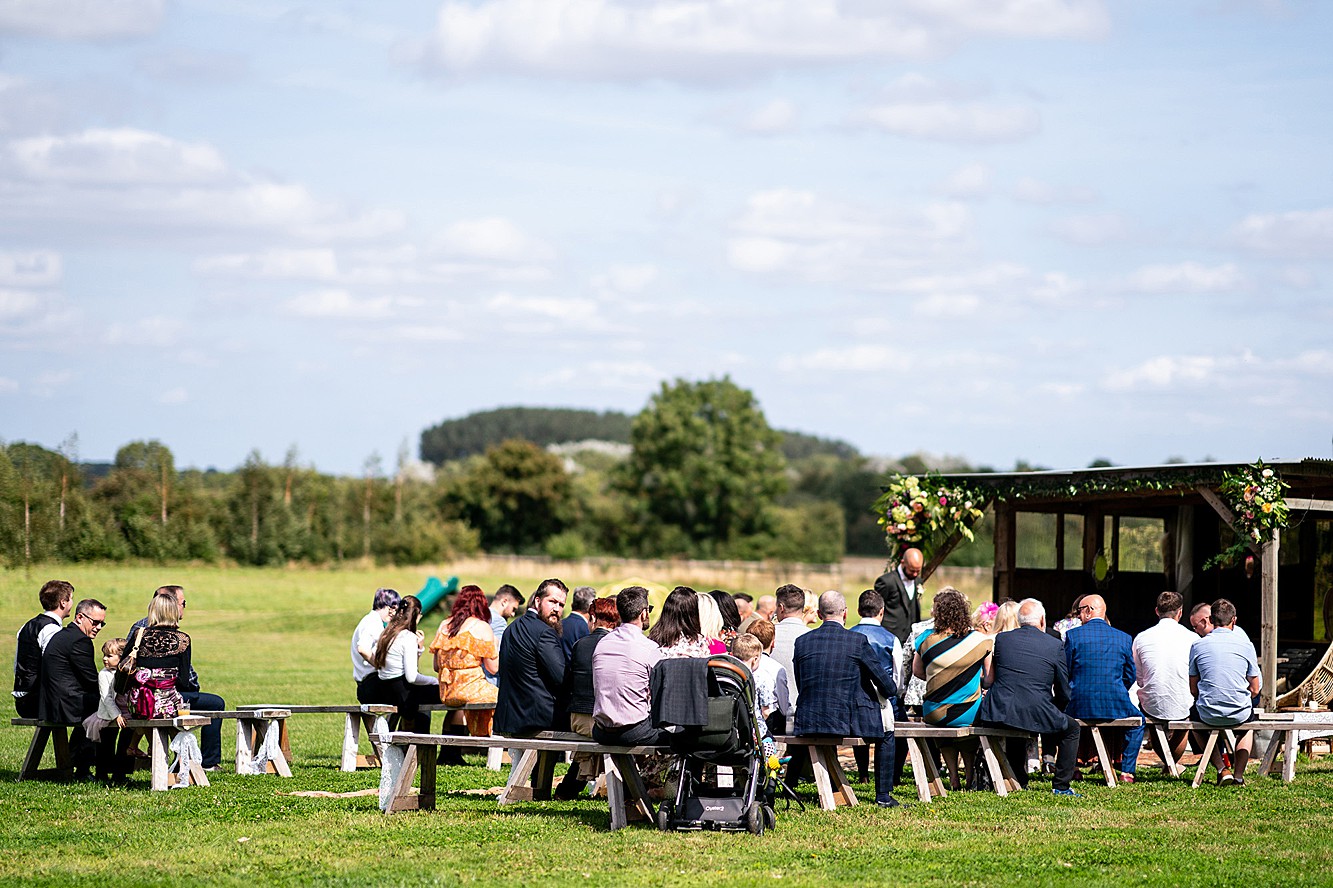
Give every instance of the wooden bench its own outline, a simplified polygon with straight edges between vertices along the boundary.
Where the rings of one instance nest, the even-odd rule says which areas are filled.
[[[1211,762],[1211,755],[1219,742],[1223,744],[1225,750],[1235,756],[1236,734],[1251,731],[1273,733],[1260,762],[1258,776],[1268,776],[1275,767],[1278,754],[1283,758],[1281,776],[1284,783],[1294,781],[1296,757],[1300,731],[1333,731],[1333,716],[1320,720],[1296,720],[1291,713],[1263,713],[1256,720],[1235,726],[1218,727],[1199,721],[1178,721],[1169,723],[1169,730],[1187,730],[1206,733],[1207,737],[1191,784],[1195,789],[1200,785]]]
[[[458,711],[470,711],[493,710],[495,705],[491,703],[472,703],[461,706],[451,706],[440,703],[419,706],[418,710],[422,712],[433,713],[437,712],[450,713]],[[505,750],[491,745],[487,750],[487,762],[485,767],[489,770],[498,771],[502,769]],[[460,745],[479,747],[485,744],[462,744]]]
[[[221,719],[234,719],[237,723],[235,755],[235,770],[238,775],[249,775],[256,755],[262,749],[271,732],[276,739],[281,737],[282,726],[290,715],[288,708],[262,708],[214,711],[210,710],[200,710],[193,714],[208,720]],[[289,778],[293,775],[278,739],[267,764],[266,773],[276,773],[281,776]]]
[[[387,723],[380,726],[379,722],[396,713],[396,706],[384,704],[315,705],[264,704],[238,706],[239,711],[274,709],[286,710],[291,715],[318,714],[342,714],[345,720],[340,766],[340,771],[353,772],[361,767],[381,767],[381,749],[376,738],[380,733],[388,733]],[[290,733],[287,718],[280,721],[280,745],[284,756],[289,764],[293,761],[290,742]],[[360,740],[363,727],[372,747],[370,755],[361,755],[359,751]]]
[[[1171,730],[1170,723],[1158,721],[1145,716],[1141,719],[1132,717],[1101,720],[1076,720],[1082,730],[1091,734],[1105,782],[1109,789],[1118,786],[1118,779],[1102,733],[1102,729],[1125,729],[1143,725],[1145,734],[1145,742],[1156,741],[1162,752],[1163,770],[1168,776],[1177,777],[1181,775],[1184,769],[1174,761],[1169,746],[1169,739],[1167,732]]]
[[[36,719],[15,718],[10,721],[14,726],[35,728],[35,732],[20,770],[18,781],[36,779],[72,779],[73,769],[69,751],[69,731],[73,726],[42,722]],[[167,719],[127,719],[125,730],[137,729],[146,731],[150,739],[150,786],[153,791],[165,791],[171,786],[168,762],[168,753],[171,740],[179,731],[203,726],[209,723],[210,717],[190,715]],[[208,777],[198,763],[193,763],[188,774],[180,778],[200,786],[209,786]],[[56,766],[52,769],[40,769],[40,763],[49,740],[52,745]]]
[[[894,737],[906,741],[920,802],[929,803],[935,798],[947,795],[948,791],[936,765],[935,757],[926,744],[930,740],[959,740],[971,737],[979,738],[982,758],[991,776],[994,790],[1001,797],[1021,788],[1002,751],[996,751],[992,741],[1011,738],[1030,738],[1027,732],[987,726],[944,727],[915,722],[897,722]],[[780,736],[773,739],[782,744],[805,747],[811,761],[820,807],[824,810],[832,810],[841,805],[855,806],[858,802],[855,793],[838,758],[837,748],[872,745],[861,738],[814,736]]]
[[[498,800],[500,806],[530,799],[542,801],[550,798],[553,768],[556,761],[566,753],[584,753],[603,757],[612,831],[628,825],[627,806],[636,808],[649,823],[653,823],[654,811],[633,756],[669,751],[667,747],[653,746],[620,747],[602,745],[581,735],[549,732],[532,738],[513,738],[496,735],[481,737],[396,732],[380,739],[389,745],[404,748],[404,762],[395,774],[391,770],[392,785],[391,796],[385,810],[387,814],[408,810],[434,810],[436,803],[436,756],[439,748],[447,746],[482,746],[493,749],[514,749],[522,751]],[[414,773],[419,768],[421,774],[419,791],[416,796],[411,795]]]

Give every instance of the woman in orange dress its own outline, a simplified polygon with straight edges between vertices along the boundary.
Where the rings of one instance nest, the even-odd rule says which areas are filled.
[[[434,665],[439,677],[440,702],[450,706],[460,706],[470,703],[496,703],[497,687],[489,682],[484,668],[494,675],[498,670],[498,650],[494,634],[489,624],[490,612],[483,590],[475,584],[462,587],[454,602],[450,617],[442,623],[430,647],[434,655]],[[493,708],[454,714],[465,715],[468,733],[473,736],[490,736]]]

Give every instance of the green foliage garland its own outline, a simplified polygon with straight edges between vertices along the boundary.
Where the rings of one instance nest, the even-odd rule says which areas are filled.
[[[1234,564],[1244,555],[1250,544],[1259,544],[1271,538],[1273,531],[1287,528],[1289,521],[1289,512],[1284,493],[1289,487],[1274,470],[1260,461],[1233,472],[1226,472],[1218,490],[1219,496],[1231,511],[1234,519],[1232,525],[1237,537],[1232,546],[1207,561],[1203,569]]]

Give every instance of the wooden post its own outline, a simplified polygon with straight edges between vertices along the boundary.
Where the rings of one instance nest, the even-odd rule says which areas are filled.
[[[1064,513],[1056,513],[1055,518],[1056,522],[1055,535],[1056,557],[1055,562],[1057,571],[1064,571],[1065,567],[1064,559],[1065,521],[1065,517]]]
[[[1096,510],[1089,510],[1086,514],[1084,520],[1083,551],[1083,569],[1085,573],[1091,574],[1095,566],[1097,554],[1101,551],[1104,540],[1104,519],[1102,513]]]
[[[1002,600],[1015,597],[1015,578],[1014,573],[1016,557],[1016,514],[1012,506],[1005,503],[995,502],[995,524],[994,539],[995,553],[994,576],[994,600]]]
[[[1271,538],[1261,544],[1261,639],[1260,666],[1262,675],[1261,704],[1265,710],[1272,710],[1275,701],[1278,628],[1278,607],[1279,533],[1276,529],[1271,532]]]

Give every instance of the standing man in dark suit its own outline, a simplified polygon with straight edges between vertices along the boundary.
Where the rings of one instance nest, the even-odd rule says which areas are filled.
[[[1124,729],[1124,746],[1121,758],[1121,782],[1133,783],[1144,732],[1142,714],[1131,701],[1128,693],[1136,678],[1131,636],[1110,626],[1106,620],[1106,603],[1099,594],[1084,596],[1079,606],[1082,625],[1069,630],[1066,635],[1064,648],[1072,694],[1066,711],[1072,717],[1085,720],[1138,719],[1138,726]]]
[[[1061,642],[1046,634],[1045,608],[1039,600],[1029,598],[1021,602],[1018,615],[1019,628],[996,635],[992,663],[992,683],[980,706],[977,718],[982,723],[1049,735],[1057,745],[1056,767],[1052,792],[1057,795],[1076,796],[1070,787],[1076,764],[1080,733],[1079,724],[1063,711],[1070,698],[1068,675]],[[1028,778],[1025,739],[1010,739],[1007,744],[1007,757],[1020,784],[1026,789]]]
[[[799,695],[795,716],[794,734],[858,737],[875,741],[875,779],[877,804],[882,807],[899,807],[892,795],[894,772],[894,737],[892,729],[886,731],[877,695],[889,698],[897,693],[893,678],[880,662],[865,635],[845,629],[847,606],[843,594],[829,590],[819,597],[819,610],[822,626],[796,638],[793,661]]]
[[[35,718],[38,713],[39,681],[42,656],[48,642],[61,629],[63,621],[69,614],[73,606],[73,585],[65,581],[52,580],[45,583],[39,592],[39,601],[44,611],[23,625],[17,633],[14,668],[13,698],[18,717]]]
[[[894,634],[902,643],[906,643],[913,624],[921,620],[920,600],[922,591],[919,579],[923,566],[923,553],[918,549],[910,548],[905,550],[897,567],[881,575],[874,583],[874,589],[884,601],[885,611],[882,626]]]
[[[103,604],[93,599],[83,599],[76,606],[74,620],[50,639],[43,654],[38,693],[38,718],[45,722],[75,726],[70,739],[70,749],[75,769],[75,779],[88,779],[95,752],[94,747],[86,738],[82,724],[85,718],[97,711],[99,698],[98,680],[92,640],[105,624],[106,610]]]

